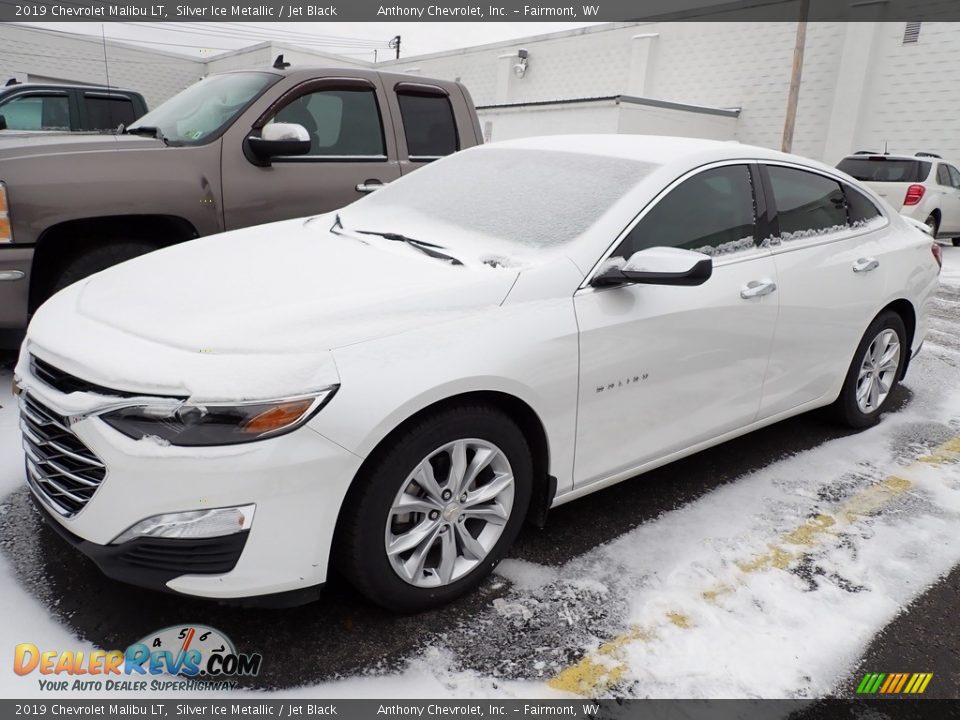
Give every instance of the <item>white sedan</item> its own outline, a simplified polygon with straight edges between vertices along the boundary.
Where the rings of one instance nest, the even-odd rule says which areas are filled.
[[[835,169],[794,156],[740,144],[675,138],[601,135],[526,139],[470,149],[434,163],[335,213],[261,226],[189,242],[123,264],[66,288],[34,316],[17,367],[28,486],[50,524],[113,578],[177,593],[221,599],[253,598],[276,604],[309,600],[335,567],[371,601],[398,611],[419,611],[448,601],[477,586],[509,549],[524,521],[543,523],[548,509],[765,425],[826,405],[854,428],[877,422],[926,333],[928,306],[938,283],[939,247],[867,188]]]

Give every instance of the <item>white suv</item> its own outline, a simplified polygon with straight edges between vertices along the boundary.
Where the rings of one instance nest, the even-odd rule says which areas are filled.
[[[936,238],[951,238],[954,246],[960,246],[960,171],[953,165],[944,161],[938,156],[931,153],[918,153],[914,156],[858,153],[843,159],[836,167],[863,182],[881,196],[900,213],[926,224]]]

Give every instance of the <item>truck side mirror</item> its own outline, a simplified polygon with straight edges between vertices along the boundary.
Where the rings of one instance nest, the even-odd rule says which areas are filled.
[[[246,139],[244,145],[244,151],[249,160],[258,166],[269,166],[274,157],[303,155],[309,153],[311,148],[311,142],[309,134],[303,126],[295,123],[271,123],[264,126],[259,136],[250,134]]]

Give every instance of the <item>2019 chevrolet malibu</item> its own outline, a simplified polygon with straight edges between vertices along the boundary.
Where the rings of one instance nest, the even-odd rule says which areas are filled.
[[[542,521],[548,509],[778,420],[826,405],[854,428],[875,424],[925,336],[929,301],[938,284],[939,250],[926,235],[853,178],[817,162],[737,143],[640,136],[582,136],[525,139],[471,149],[434,163],[334,213],[256,227],[175,246],[97,274],[55,295],[33,318],[17,367],[28,486],[49,523],[114,578],[158,589],[217,599],[261,597],[276,603],[309,599],[335,567],[372,601],[399,611],[417,611],[448,601],[477,586],[505,554],[525,520]]]

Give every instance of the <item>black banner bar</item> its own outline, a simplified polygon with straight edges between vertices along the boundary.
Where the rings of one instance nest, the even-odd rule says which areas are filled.
[[[40,699],[30,700],[0,700],[0,717],[45,720],[68,718],[96,718],[104,720],[149,720],[191,718],[221,718],[232,720],[239,717],[279,720],[341,718],[345,720],[367,720],[403,718],[445,719],[502,718],[572,718],[582,720],[662,720],[682,718],[688,720],[836,720],[844,718],[904,720],[941,720],[958,717],[960,701],[956,700],[699,700],[488,700],[315,700],[303,699],[281,700],[193,700],[189,699],[163,700],[122,698],[113,700]]]
[[[490,22],[597,21],[794,21],[799,15],[799,0],[554,0],[550,2],[531,0],[439,0],[435,2],[411,2],[407,0],[213,0],[121,0],[114,2],[99,0],[0,0],[0,22],[139,21],[165,22],[188,21],[277,22],[324,21],[374,22],[379,21],[429,22],[452,21]],[[960,3],[955,0],[812,0],[809,17],[811,21],[847,21],[870,20],[901,21],[960,21]]]

